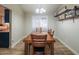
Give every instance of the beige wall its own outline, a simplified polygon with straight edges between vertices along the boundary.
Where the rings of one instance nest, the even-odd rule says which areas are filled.
[[[19,5],[11,5],[7,4],[9,5],[5,5],[3,6],[7,7],[12,10],[12,19],[10,19],[12,23],[11,22],[12,27],[11,25],[12,30],[12,34],[11,39],[12,47],[14,47],[22,38],[24,34],[24,13],[22,9]]]

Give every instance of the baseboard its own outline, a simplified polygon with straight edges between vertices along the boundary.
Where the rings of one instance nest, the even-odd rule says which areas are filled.
[[[21,39],[19,40],[10,47],[13,48],[23,39]]]
[[[11,48],[13,48],[22,40],[27,36],[29,35],[26,35],[24,36],[11,46]]]
[[[56,37],[57,39],[58,40],[66,47],[70,50],[76,55],[79,55],[79,53],[78,53],[74,50],[68,45],[64,42],[61,40],[59,40],[61,39]]]
[[[13,48],[22,40],[29,35],[26,35],[24,36],[11,46],[11,48]],[[29,34],[30,34],[30,33],[29,32]]]

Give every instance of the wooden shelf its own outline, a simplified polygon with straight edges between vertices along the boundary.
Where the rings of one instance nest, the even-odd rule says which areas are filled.
[[[78,18],[79,16],[79,14],[78,16],[76,12],[79,10],[79,7],[78,6],[74,6],[74,8],[72,9],[67,9],[64,11],[56,15],[55,16],[55,17],[59,17],[63,15],[64,15],[64,19],[59,19],[59,21],[70,19]],[[68,15],[65,14],[69,12],[71,12],[71,13],[70,17],[67,17],[70,15],[66,14]]]
[[[66,10],[59,14],[55,15],[55,17],[57,17],[67,12],[71,11],[71,9],[66,9]]]
[[[77,16],[69,17],[65,19],[60,19],[59,21],[71,19],[78,18],[79,16],[78,14]]]

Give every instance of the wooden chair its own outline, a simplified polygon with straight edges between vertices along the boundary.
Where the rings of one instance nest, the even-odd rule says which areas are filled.
[[[36,32],[42,32],[42,28],[40,27],[38,28],[36,28]]]
[[[45,51],[46,49],[45,50],[46,45],[47,35],[35,35],[33,34],[31,35],[32,41],[33,53],[34,55],[35,53],[35,47],[38,48],[44,48],[44,54],[47,52]]]

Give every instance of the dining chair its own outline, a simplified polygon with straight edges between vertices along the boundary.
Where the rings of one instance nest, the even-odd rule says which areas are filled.
[[[33,53],[34,55],[35,53],[35,48],[44,48],[43,54],[46,54],[46,48],[45,50],[46,44],[47,35],[37,35],[31,34],[32,41]]]
[[[38,28],[36,28],[36,32],[42,32],[42,28],[40,27]]]

